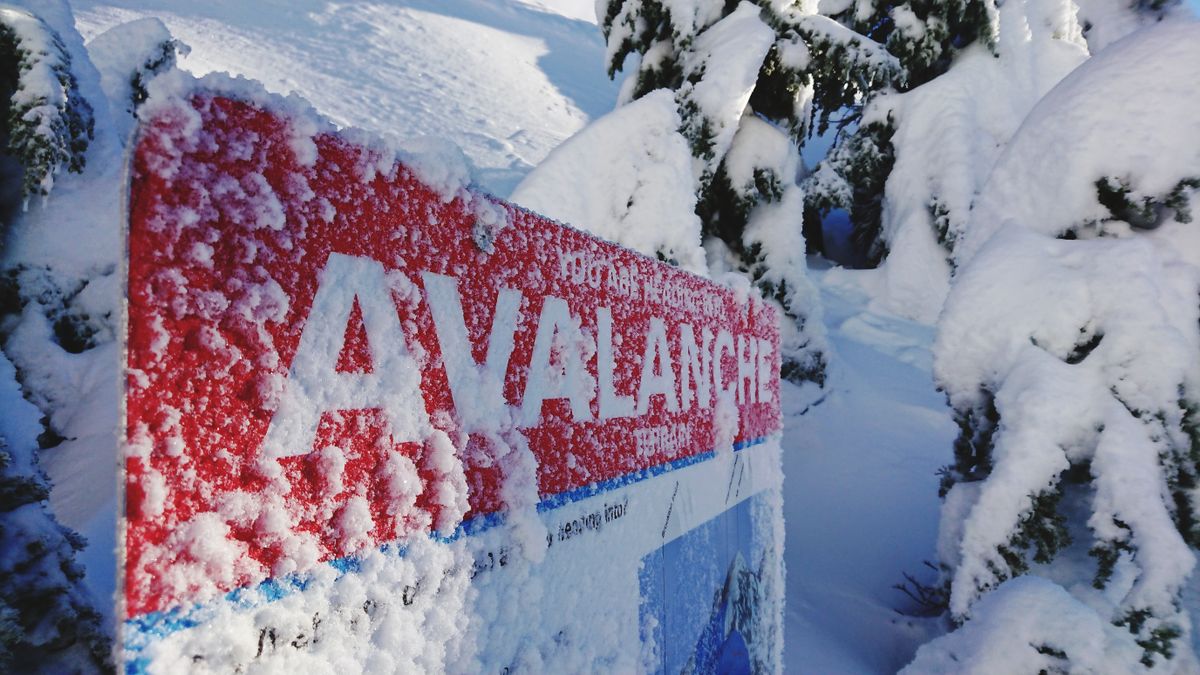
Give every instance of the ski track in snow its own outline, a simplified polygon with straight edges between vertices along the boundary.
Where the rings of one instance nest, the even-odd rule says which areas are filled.
[[[822,283],[820,271],[812,270],[821,287],[833,356],[825,400],[801,414],[812,392],[784,384],[785,433],[784,446],[787,589],[784,663],[811,673],[891,673],[906,665],[919,645],[943,632],[934,620],[906,616],[897,610],[913,610],[912,603],[894,587],[908,572],[925,584],[933,582],[937,574],[923,564],[934,560],[939,508],[937,468],[949,462],[956,430],[943,396],[935,391],[928,366],[932,327],[864,310],[869,298],[851,285]]]
[[[118,23],[155,15],[192,50],[180,65],[198,74],[221,70],[260,80],[273,92],[297,92],[336,123],[403,138],[424,135],[448,139],[459,145],[474,165],[476,178],[484,188],[503,196],[554,147],[613,106],[617,86],[603,74],[603,39],[590,18],[591,0],[413,0],[340,5],[311,0],[246,3],[229,0],[184,5],[166,0],[77,1],[74,6],[80,31],[87,40]],[[892,587],[906,571],[929,583],[934,575],[922,562],[933,559],[938,511],[936,468],[950,461],[955,429],[942,396],[934,391],[930,376],[930,327],[865,311],[868,296],[845,282],[821,285],[830,338],[835,350],[827,393],[784,385],[787,554],[786,667],[790,672],[892,673],[910,660],[918,645],[942,631],[932,621],[902,616],[906,598]]]

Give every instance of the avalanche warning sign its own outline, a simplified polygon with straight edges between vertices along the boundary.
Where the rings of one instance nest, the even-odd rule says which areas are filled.
[[[131,159],[125,377],[122,655],[126,672],[231,671],[283,668],[406,671],[777,669],[780,645],[779,344],[776,312],[761,300],[593,238],[465,187],[432,158],[409,159],[327,130],[314,116],[263,96],[246,98],[200,92],[150,108]]]

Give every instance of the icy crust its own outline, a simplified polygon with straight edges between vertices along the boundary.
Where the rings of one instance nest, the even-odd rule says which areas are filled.
[[[595,494],[602,485],[701,460],[716,446],[724,457],[778,429],[778,345],[772,338],[773,310],[746,290],[729,291],[466,190],[462,162],[432,160],[418,173],[436,184],[423,186],[397,152],[347,143],[299,101],[269,96],[243,80],[163,76],[152,86],[135,161],[131,218],[129,412],[126,433],[126,600],[130,617],[206,599],[267,579],[314,572],[321,562],[369,551],[382,543],[469,531],[503,517],[507,560],[536,565],[545,556],[550,534],[536,513],[552,497]]]

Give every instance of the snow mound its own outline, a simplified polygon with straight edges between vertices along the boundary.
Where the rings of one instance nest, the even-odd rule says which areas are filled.
[[[995,232],[1013,221],[1054,237],[1096,222],[1113,220],[1115,215],[1101,201],[1096,182],[1109,177],[1127,186],[1134,196],[1160,198],[1176,189],[1181,178],[1200,176],[1200,86],[1196,86],[1196,64],[1200,62],[1200,26],[1196,22],[1163,22],[1118,42],[1083,65],[1042,100],[1023,123],[1019,133],[998,160],[971,218],[975,226],[964,238],[955,255],[960,263],[971,259]],[[1164,223],[1167,214],[1160,213],[1150,227]],[[1111,232],[1119,235],[1124,229],[1117,225]]]
[[[683,268],[700,273],[705,273],[704,253],[700,246],[700,222],[695,213],[695,182],[690,170],[691,154],[686,140],[677,131],[681,124],[672,93],[662,89],[614,111],[559,146],[513,191],[512,200],[524,207],[653,257],[660,252],[678,261]]]
[[[1103,621],[1089,608],[1052,582],[1031,575],[1007,582],[979,604],[980,619],[970,622],[962,629],[922,646],[911,664],[901,671],[902,675],[985,675],[991,673],[1067,672],[1063,668],[1071,664],[1070,671],[1115,675],[1128,672],[1128,665],[1136,663],[1141,651],[1129,634]]]

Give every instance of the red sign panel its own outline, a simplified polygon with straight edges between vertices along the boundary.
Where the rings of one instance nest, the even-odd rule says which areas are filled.
[[[507,507],[562,501],[779,430],[777,315],[763,302],[453,184],[435,188],[381,150],[355,145],[332,133],[311,134],[311,124],[228,97],[199,96],[175,107],[163,106],[142,128],[134,155],[130,206],[126,404],[125,615],[134,616],[178,606],[422,532],[447,536]]]

